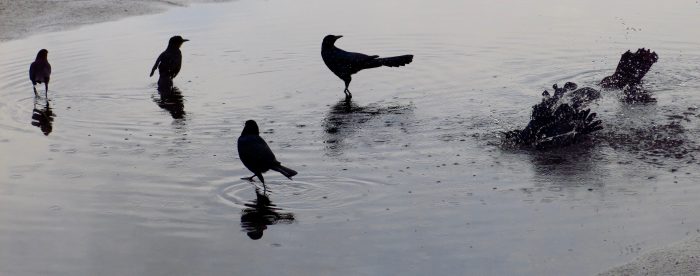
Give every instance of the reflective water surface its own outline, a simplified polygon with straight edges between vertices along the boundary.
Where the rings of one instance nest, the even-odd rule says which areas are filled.
[[[243,0],[235,2],[201,5],[0,43],[0,275],[427,275],[591,275],[630,260],[644,252],[700,232],[698,172],[700,44],[698,5],[695,1],[637,1],[634,5],[621,1],[398,1]],[[657,51],[659,59],[645,78],[645,88],[657,101],[628,104],[620,91],[607,91],[592,107],[605,126],[588,141],[571,147],[546,151],[517,150],[502,146],[502,132],[524,127],[543,90],[568,81],[592,87],[613,71],[622,52],[644,47]],[[386,56],[413,53],[414,61],[406,67],[369,69],[353,76],[351,102],[343,101],[343,83],[326,68],[320,57],[321,38],[330,33],[345,35],[335,45],[346,50]],[[300,173],[291,181],[276,173],[266,173],[266,190],[239,178],[250,175],[238,159],[235,142],[246,120],[257,120],[262,135],[281,162]],[[177,89],[166,95],[156,90],[156,77],[148,78],[150,67],[175,33],[191,40],[182,46],[183,68],[173,83]],[[47,48],[53,72],[49,95],[35,98],[26,71],[38,49]]]

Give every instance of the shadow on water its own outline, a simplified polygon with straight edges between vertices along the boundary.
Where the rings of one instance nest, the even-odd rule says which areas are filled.
[[[32,125],[40,128],[44,135],[48,136],[52,132],[53,128],[53,121],[55,116],[50,105],[48,98],[45,98],[44,104],[41,104],[38,108],[37,105],[40,99],[35,95],[32,116]]]
[[[338,156],[342,154],[346,146],[345,140],[354,134],[369,122],[379,118],[383,118],[382,126],[386,127],[388,126],[399,125],[404,132],[406,124],[401,118],[396,118],[391,116],[403,116],[412,112],[413,108],[413,104],[403,105],[392,105],[384,107],[377,104],[372,104],[365,106],[360,106],[349,99],[345,99],[331,106],[329,111],[323,121],[324,137],[324,142],[326,145],[327,154],[333,156]]]
[[[184,119],[186,114],[184,110],[184,98],[181,92],[177,87],[173,87],[169,89],[161,87],[168,87],[166,86],[160,86],[158,90],[159,97],[153,96],[152,98],[155,103],[161,108],[169,112],[173,119]]]
[[[271,202],[265,191],[261,192],[260,189],[256,188],[256,199],[249,203],[244,204],[249,208],[243,209],[241,217],[241,224],[242,230],[246,232],[248,236],[253,240],[257,240],[262,238],[264,230],[266,230],[268,225],[283,224],[290,224],[294,222],[295,218],[293,213],[284,213]]]

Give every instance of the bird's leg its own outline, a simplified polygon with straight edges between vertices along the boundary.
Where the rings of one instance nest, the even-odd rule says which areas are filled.
[[[246,180],[250,182],[254,182],[253,178],[256,176],[254,175],[250,177],[245,177],[240,179],[245,180]]]
[[[344,79],[345,87],[344,94],[345,92],[346,99],[348,99],[352,98],[352,95],[349,90],[349,84],[351,80],[351,79],[347,78],[349,79]]]
[[[36,87],[37,86],[33,85],[33,90],[35,94],[35,96],[38,96],[38,91],[37,93]]]
[[[267,192],[266,187],[267,186],[263,185],[263,189],[262,194],[259,187],[257,186],[255,187],[255,191],[257,196],[260,197],[260,196],[264,197],[268,196],[266,194]]]
[[[48,91],[48,82],[45,82],[45,97],[47,97]]]

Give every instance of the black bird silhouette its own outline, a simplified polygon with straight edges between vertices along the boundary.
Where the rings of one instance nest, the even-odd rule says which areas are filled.
[[[237,144],[239,156],[242,162],[254,175],[245,179],[251,181],[257,176],[264,186],[264,180],[262,173],[272,170],[279,172],[289,179],[293,176],[297,174],[297,172],[281,165],[267,144],[259,135],[259,129],[257,123],[253,120],[247,120]]]
[[[572,144],[594,132],[603,129],[601,120],[596,119],[596,113],[584,108],[589,101],[600,96],[598,91],[586,87],[579,89],[575,83],[567,82],[562,89],[553,84],[554,94],[550,95],[549,91],[544,91],[542,101],[533,107],[530,123],[522,130],[518,130],[506,133],[506,137],[519,145],[537,148],[546,148]]]
[[[658,62],[658,55],[650,50],[642,48],[633,53],[629,50],[624,53],[621,57],[617,67],[613,75],[605,77],[600,84],[605,88],[618,89],[622,89],[626,87],[631,87],[640,84],[643,78],[650,69],[654,63]]]
[[[403,66],[412,62],[414,55],[404,55],[392,57],[381,58],[375,54],[371,56],[360,53],[348,52],[338,48],[334,45],[335,41],[343,36],[327,35],[323,40],[321,53],[323,61],[334,74],[344,81],[345,85],[344,92],[347,98],[353,97],[348,88],[351,81],[351,76],[361,70],[383,66],[396,67]]]
[[[179,49],[184,42],[189,41],[188,39],[184,39],[180,36],[172,36],[169,40],[166,50],[159,55],[151,71],[150,76],[152,77],[157,67],[160,76],[158,82],[158,86],[166,89],[173,86],[172,78],[175,78],[180,71],[182,63],[182,55],[180,49]]]
[[[41,49],[37,54],[35,61],[31,63],[29,71],[29,77],[34,87],[34,91],[35,95],[37,94],[36,87],[35,87],[37,83],[44,83],[45,87],[45,96],[47,96],[48,88],[51,72],[51,66],[49,63],[47,58],[48,52],[46,49]]]

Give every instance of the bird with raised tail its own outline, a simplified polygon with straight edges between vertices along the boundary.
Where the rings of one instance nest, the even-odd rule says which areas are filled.
[[[343,36],[337,35],[327,35],[323,40],[321,53],[323,61],[331,71],[345,83],[345,88],[344,92],[347,100],[353,97],[349,90],[349,85],[351,81],[351,75],[352,75],[362,70],[384,66],[393,67],[403,66],[412,62],[414,55],[403,55],[399,56],[382,58],[377,55],[368,55],[360,53],[348,52],[337,47],[333,44]]]
[[[264,177],[261,175],[269,170],[277,171],[289,179],[293,176],[297,174],[297,172],[281,165],[265,141],[259,135],[259,129],[257,123],[253,120],[247,120],[240,137],[238,139],[237,146],[240,159],[246,168],[247,168],[255,175],[242,179],[253,181],[253,177],[257,177],[264,185]]]
[[[37,54],[35,61],[31,63],[29,71],[29,77],[33,85],[35,95],[37,95],[36,86],[37,82],[38,84],[44,83],[45,87],[45,96],[47,96],[51,72],[51,66],[48,61],[48,51],[45,49],[41,49]]]

